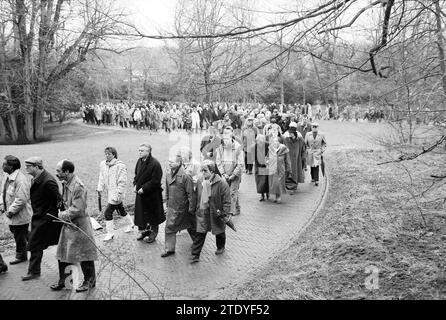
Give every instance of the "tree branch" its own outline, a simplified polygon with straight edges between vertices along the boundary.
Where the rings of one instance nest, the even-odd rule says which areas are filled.
[[[409,154],[404,154],[400,155],[398,159],[393,160],[380,163],[378,163],[378,165],[382,165],[392,163],[398,163],[400,162],[413,160],[424,154],[428,153],[432,151],[438,147],[443,143],[446,141],[446,135],[443,135],[442,137],[429,147],[427,148],[423,147],[422,151],[420,152]]]

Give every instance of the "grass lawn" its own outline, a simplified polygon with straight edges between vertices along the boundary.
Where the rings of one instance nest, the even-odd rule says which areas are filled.
[[[22,161],[22,171],[24,172],[24,160],[29,157],[38,155],[43,158],[45,169],[54,175],[57,162],[63,159],[69,159],[73,161],[76,167],[75,172],[86,185],[88,192],[88,212],[99,220],[103,218],[99,213],[96,191],[99,171],[99,164],[104,158],[104,149],[108,146],[114,146],[118,152],[118,158],[128,166],[128,188],[124,202],[127,205],[133,205],[135,196],[132,190],[132,183],[134,176],[134,170],[138,156],[138,148],[141,143],[148,143],[152,145],[153,156],[158,159],[163,167],[168,159],[169,151],[178,147],[188,145],[199,153],[199,137],[195,136],[191,140],[191,136],[182,132],[177,134],[168,135],[162,132],[152,135],[145,131],[136,131],[130,130],[124,131],[110,130],[110,127],[88,127],[74,123],[70,123],[60,126],[53,126],[45,132],[52,135],[54,140],[34,145],[0,146],[0,158],[9,154],[17,156]],[[0,239],[11,239],[11,234],[0,216]],[[106,195],[103,195],[102,203],[104,211],[106,202]]]
[[[445,198],[446,186],[444,181],[436,191],[426,193],[418,203],[413,200],[412,194],[418,194],[431,184],[430,176],[433,164],[443,163],[446,171],[445,153],[426,155],[419,161],[381,166],[376,164],[396,155],[382,150],[352,150],[330,151],[327,155],[327,164],[330,175],[330,190],[325,206],[301,238],[276,256],[259,271],[255,271],[247,282],[240,285],[236,291],[228,294],[239,299],[446,299],[446,215],[444,201],[428,202],[438,198]],[[376,277],[376,288],[370,278],[372,271]]]
[[[443,197],[446,193],[445,183],[437,191],[425,194],[418,206],[411,194],[417,194],[430,185],[433,164],[443,163],[442,172],[446,172],[445,153],[431,154],[403,165],[376,166],[378,163],[398,156],[394,151],[387,151],[375,144],[375,137],[384,137],[390,134],[385,124],[320,121],[320,130],[325,132],[328,143],[326,158],[327,166],[330,176],[330,191],[324,208],[309,227],[303,236],[260,268],[253,271],[246,283],[241,286],[227,298],[255,299],[446,299],[445,255],[446,251],[446,223],[444,202],[427,203],[432,199]],[[189,145],[198,159],[200,136],[182,133],[169,135],[162,133],[151,135],[147,132],[130,130],[118,131],[105,128],[85,127],[74,122],[61,127],[53,126],[47,132],[53,135],[54,141],[34,145],[16,146],[0,146],[0,157],[10,153],[17,156],[22,160],[33,155],[43,156],[46,168],[53,174],[57,162],[65,157],[74,161],[77,173],[88,189],[88,210],[91,215],[100,217],[97,205],[96,188],[99,162],[104,159],[103,150],[108,145],[116,147],[120,158],[129,168],[128,180],[129,185],[125,203],[131,205],[134,201],[131,184],[139,143],[150,143],[153,147],[153,154],[164,165],[170,150],[180,146]],[[10,233],[4,224],[0,223],[0,246],[3,251],[13,248]],[[366,287],[368,270],[375,270],[379,280],[377,290]]]

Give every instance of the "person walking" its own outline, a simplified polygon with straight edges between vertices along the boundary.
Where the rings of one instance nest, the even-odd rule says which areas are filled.
[[[107,233],[103,241],[111,241],[114,237],[114,227],[113,214],[115,210],[125,219],[128,225],[124,232],[132,232],[134,223],[132,218],[126,211],[123,205],[123,201],[127,184],[127,167],[122,161],[118,160],[117,150],[113,147],[107,147],[104,151],[106,159],[100,163],[100,171],[97,191],[100,198],[103,191],[107,189],[108,203],[104,213],[106,221],[106,231]]]
[[[176,233],[186,228],[193,242],[194,241],[196,230],[195,210],[194,191],[194,183],[192,177],[186,173],[183,166],[182,155],[178,152],[169,159],[169,166],[166,177],[166,190],[165,194],[166,212],[165,239],[165,251],[161,256],[162,258],[175,254],[176,238]]]
[[[305,140],[306,147],[308,151],[308,164],[311,168],[311,174],[312,182],[314,182],[316,187],[318,186],[319,180],[319,168],[322,162],[322,156],[325,150],[326,146],[326,141],[325,137],[322,133],[318,132],[319,125],[316,123],[312,123],[311,128],[312,126],[312,132],[307,133]]]
[[[12,234],[13,234],[16,246],[16,254],[15,259],[9,263],[12,265],[27,261],[27,253],[28,233],[29,225],[31,221],[32,211],[30,196],[30,185],[28,180],[24,174],[20,171],[21,165],[20,160],[14,156],[9,155],[4,158],[3,169],[6,175],[1,188],[0,207],[0,211],[4,212],[7,219],[6,221]]]
[[[269,183],[269,190],[270,194],[275,194],[275,203],[281,203],[281,195],[286,192],[286,183],[285,185],[286,178],[290,173],[290,167],[289,150],[286,146],[279,142],[279,137],[273,137],[270,142],[269,149],[268,167],[270,175],[268,179]]]
[[[239,200],[239,191],[244,163],[243,152],[242,146],[233,138],[233,131],[232,127],[225,127],[223,134],[223,143],[216,151],[216,164],[219,172],[229,185],[231,194],[231,215],[239,215],[241,211]]]
[[[135,169],[135,177],[133,183],[136,195],[135,202],[135,225],[138,226],[140,233],[136,240],[143,240],[148,243],[154,243],[158,234],[159,225],[166,220],[163,207],[162,189],[161,184],[163,173],[162,168],[158,160],[152,156],[152,149],[150,145],[146,144],[141,144],[139,148],[139,157]]]
[[[258,132],[256,127],[254,127],[254,116],[249,116],[246,120],[246,122],[242,132],[243,149],[244,153],[245,163],[245,169],[247,174],[252,174],[253,166],[255,158],[254,152],[255,146],[255,140]]]
[[[290,176],[286,180],[286,187],[290,192],[290,194],[294,194],[297,190],[298,183],[304,183],[305,177],[302,164],[304,164],[302,160],[305,156],[305,141],[301,134],[297,130],[297,123],[291,123],[288,131],[284,135],[284,144],[290,151],[289,155],[291,166],[291,172]]]
[[[7,272],[8,271],[8,267],[6,263],[5,263],[1,254],[0,255],[0,274],[4,272]]]
[[[231,206],[231,194],[230,189],[224,178],[220,177],[216,172],[217,168],[215,163],[210,160],[204,160],[201,165],[202,177],[198,180],[196,193],[197,199],[196,214],[195,212],[197,222],[195,238],[193,242],[192,249],[191,263],[196,263],[200,261],[200,256],[208,231],[215,235],[217,249],[215,252],[216,256],[224,253],[226,244],[226,234],[225,232],[226,226],[225,222],[218,217],[218,211],[221,214],[230,214]]]
[[[215,162],[216,158],[216,151],[220,146],[222,142],[221,138],[218,135],[218,130],[212,125],[211,124],[208,128],[208,135],[204,136],[202,140],[201,139],[200,151],[202,156],[202,160],[210,159],[211,160]]]
[[[70,160],[62,160],[57,165],[56,172],[56,176],[62,183],[62,191],[63,210],[60,214],[60,219],[68,223],[63,225],[61,232],[56,254],[59,267],[59,278],[58,282],[50,287],[52,290],[59,291],[65,287],[65,279],[67,276],[65,270],[67,266],[80,263],[84,278],[83,282],[80,287],[76,288],[76,292],[83,292],[95,287],[96,281],[95,266],[94,261],[98,259],[93,230],[90,218],[86,211],[87,205],[87,191],[81,180],[74,174],[75,166]]]
[[[255,173],[255,177],[257,193],[261,195],[259,201],[263,202],[265,199],[269,199],[269,185],[268,178],[269,174],[268,169],[268,157],[269,145],[266,141],[266,137],[262,134],[258,134],[256,138],[255,153],[255,168],[254,166]]]
[[[27,250],[30,251],[30,256],[27,276],[23,276],[21,280],[26,281],[38,278],[41,273],[41,262],[44,250],[50,246],[57,245],[58,243],[62,225],[49,215],[58,216],[58,209],[61,199],[57,182],[51,174],[43,168],[43,160],[39,157],[32,157],[25,160],[25,171],[32,176],[30,192],[31,203],[33,214],[31,221],[31,230],[28,237],[28,245]]]
[[[191,119],[192,123],[191,126],[191,130],[196,133],[200,130],[200,117],[198,112],[197,111],[196,107],[193,107],[193,111],[191,113]]]

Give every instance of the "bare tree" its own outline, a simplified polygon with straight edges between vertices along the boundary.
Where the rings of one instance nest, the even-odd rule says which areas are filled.
[[[44,113],[51,103],[48,99],[55,85],[76,67],[87,59],[87,55],[101,49],[113,49],[106,41],[117,35],[125,36],[124,25],[125,14],[112,3],[101,0],[79,0],[75,1],[57,0],[7,0],[6,4],[2,2],[1,13],[2,17],[9,17],[9,21],[2,27],[14,35],[3,43],[2,48],[7,47],[9,42],[13,42],[14,48],[19,47],[18,57],[13,56],[17,50],[8,51],[3,49],[3,61],[13,60],[18,62],[9,74],[8,81],[2,80],[3,85],[9,82],[9,91],[12,95],[9,99],[9,105],[2,104],[2,113],[9,123],[16,123],[17,125],[8,125],[7,130],[12,141],[32,142],[43,138],[43,123]],[[13,111],[8,113],[8,107]]]

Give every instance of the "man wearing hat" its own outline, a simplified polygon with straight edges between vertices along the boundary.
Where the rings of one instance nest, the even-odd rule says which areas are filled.
[[[255,141],[257,134],[257,129],[254,125],[254,116],[248,116],[244,125],[242,133],[243,149],[244,152],[245,166],[246,173],[252,175],[253,166],[255,159]]]
[[[308,164],[311,168],[311,174],[312,182],[314,182],[316,187],[318,186],[319,178],[319,167],[322,162],[322,155],[325,150],[326,146],[326,141],[325,137],[322,133],[318,132],[319,125],[316,123],[311,123],[312,131],[306,134],[305,140],[305,144],[307,148],[308,152]]]
[[[298,183],[305,183],[305,177],[303,169],[303,163],[302,159],[305,157],[305,153],[306,149],[304,139],[299,131],[297,131],[297,123],[291,121],[288,131],[284,135],[284,143],[289,150],[289,154],[291,165],[291,169],[290,176],[286,178],[286,189],[290,191],[290,194],[294,194],[297,190]]]
[[[53,176],[43,168],[43,163],[41,157],[31,157],[25,161],[25,171],[32,176],[30,192],[31,204],[33,212],[31,223],[31,230],[29,234],[28,245],[28,249],[31,253],[29,262],[28,273],[22,277],[23,281],[31,280],[39,277],[41,270],[41,262],[43,255],[43,251],[50,246],[58,244],[62,224],[54,221],[54,218],[48,215],[58,216],[58,208],[61,198],[57,182]]]

